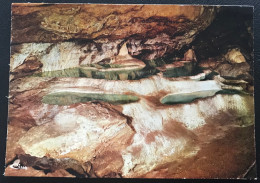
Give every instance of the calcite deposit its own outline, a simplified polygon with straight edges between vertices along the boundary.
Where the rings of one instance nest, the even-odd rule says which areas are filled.
[[[56,50],[65,49],[60,53],[65,56],[60,59],[70,57],[71,62],[75,59],[79,62],[84,62],[83,60],[90,62],[96,62],[106,58],[109,59],[117,54],[119,49],[124,42],[127,42],[127,46],[130,54],[145,59],[151,59],[158,58],[167,53],[171,53],[172,51],[181,49],[185,45],[191,43],[197,33],[207,27],[212,21],[215,16],[216,11],[216,7],[166,5],[133,5],[98,5],[94,4],[86,5],[78,5],[74,4],[70,5],[40,5],[30,6],[14,4],[12,10],[12,43],[50,43],[42,45],[35,44],[31,46],[30,44],[20,45],[31,48],[25,48],[27,53],[45,51],[47,57],[55,57],[59,56]],[[68,41],[72,39],[80,40],[72,43],[58,43],[61,41]],[[65,48],[69,48],[68,53]],[[42,58],[45,60],[50,58]],[[66,56],[63,54],[70,54]]]
[[[253,79],[250,53],[254,51],[248,48],[245,53],[240,45],[232,46],[218,55],[206,53],[199,44],[209,39],[203,39],[202,34],[211,35],[211,26],[218,25],[215,21],[230,9],[212,6],[148,5],[61,4],[16,4],[12,8],[12,25],[10,67],[10,81],[8,127],[5,176],[30,176],[104,178],[110,177],[117,178],[239,178],[246,177],[255,161],[254,136],[254,114]]]

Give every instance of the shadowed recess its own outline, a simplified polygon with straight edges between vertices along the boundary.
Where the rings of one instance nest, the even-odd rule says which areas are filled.
[[[249,95],[251,94],[245,91],[232,89],[224,89],[222,90],[217,92],[216,94],[236,94],[245,95]]]
[[[72,104],[85,102],[92,101],[102,101],[107,102],[113,104],[124,104],[138,101],[139,99],[138,97],[133,95],[115,94],[87,93],[66,92],[65,92],[59,92],[55,93],[52,93],[47,95],[43,97],[42,102],[47,104],[60,105],[68,105]]]

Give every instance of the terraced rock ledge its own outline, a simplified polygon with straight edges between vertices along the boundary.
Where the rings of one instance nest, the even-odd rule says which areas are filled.
[[[247,173],[254,165],[255,160],[254,137],[254,91],[252,69],[252,42],[250,8],[232,7],[163,5],[108,5],[86,4],[24,4],[14,3],[12,9],[12,25],[10,71],[9,111],[5,176],[71,177],[98,178],[237,178],[248,177]],[[220,37],[216,39],[216,31]],[[235,17],[241,17],[239,22]],[[237,36],[235,40],[232,35]]]

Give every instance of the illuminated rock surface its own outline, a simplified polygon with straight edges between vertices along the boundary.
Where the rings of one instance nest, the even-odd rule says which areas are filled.
[[[152,5],[118,5],[14,4],[12,11],[12,39],[10,69],[9,116],[5,175],[14,176],[96,177],[133,178],[231,178],[244,177],[247,170],[255,161],[254,140],[254,107],[252,65],[249,39],[249,46],[245,48],[239,44],[223,47],[214,36],[215,31],[225,34],[235,30],[232,23],[228,24],[232,29],[225,31],[225,26],[218,29],[213,26],[218,25],[225,19],[220,20],[222,8],[202,6]],[[211,52],[218,47],[217,55]],[[208,35],[205,39],[201,34]],[[242,34],[248,36],[241,30]]]
[[[127,104],[120,104],[116,106],[90,103],[81,103],[61,106],[58,100],[57,102],[60,106],[45,104],[37,105],[37,101],[29,110],[30,117],[34,120],[37,126],[31,128],[18,142],[23,151],[27,154],[41,158],[45,156],[53,158],[70,158],[79,161],[80,166],[83,166],[84,162],[90,161],[93,165],[96,176],[104,176],[116,172],[125,177],[134,177],[141,176],[151,171],[156,167],[179,158],[187,158],[195,156],[201,149],[198,139],[203,135],[210,133],[203,130],[204,126],[213,125],[213,128],[218,128],[218,124],[222,124],[221,129],[212,140],[216,137],[223,138],[228,130],[245,126],[250,126],[254,123],[253,118],[253,100],[251,95],[239,95],[217,94],[216,96],[194,100],[193,102],[184,100],[184,104],[166,105],[159,102],[160,91],[164,91],[164,96],[175,94],[196,91],[203,91],[207,96],[211,96],[217,91],[221,91],[221,84],[213,80],[211,81],[172,81],[157,76],[136,81],[113,81],[84,78],[61,78],[50,82],[48,87],[46,87],[44,93],[48,94],[47,90],[53,93],[68,92],[81,94],[102,91],[102,93],[129,93],[138,96],[140,100]],[[231,120],[223,123],[225,117]],[[100,160],[105,158],[107,162],[107,164]],[[13,123],[19,126],[19,122]],[[30,80],[35,80],[33,76]],[[146,89],[141,90],[141,86]],[[43,119],[48,120],[43,122]]]
[[[132,55],[138,56],[143,59],[151,59],[158,58],[166,54],[180,49],[185,45],[190,43],[200,31],[206,28],[213,20],[216,12],[214,7],[161,5],[160,6],[148,5],[73,5],[37,5],[27,7],[25,4],[22,6],[13,5],[12,14],[13,19],[12,24],[13,31],[12,38],[12,43],[27,43],[44,42],[49,44],[34,44],[34,48],[28,44],[21,45],[29,48],[26,52],[39,52],[40,49],[49,53],[44,57],[59,56],[56,49],[62,49],[63,57],[59,60],[64,63],[63,59],[75,59],[79,62],[85,63],[87,59],[94,62],[117,55],[119,47],[125,42],[127,42],[128,51]],[[50,44],[60,41],[67,41],[73,39],[83,40],[75,43],[66,43]]]

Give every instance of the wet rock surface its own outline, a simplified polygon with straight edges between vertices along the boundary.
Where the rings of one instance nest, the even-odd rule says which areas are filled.
[[[255,161],[254,136],[254,107],[252,67],[252,48],[250,36],[250,16],[244,16],[249,10],[237,11],[238,17],[243,17],[240,22],[229,16],[225,23],[225,16],[237,12],[233,9],[204,6],[150,5],[135,5],[55,4],[14,4],[12,11],[12,39],[10,69],[9,113],[6,164],[5,176],[33,176],[103,178],[242,178]],[[232,38],[233,30],[239,30],[234,35],[241,39]],[[220,35],[216,39],[215,31]]]
[[[199,138],[212,132],[203,129],[205,125],[216,124],[209,129],[217,129],[219,125],[227,130],[235,125],[236,127],[253,126],[253,100],[251,95],[235,95],[223,94],[187,102],[183,104],[163,105],[159,100],[162,90],[165,95],[188,91],[200,91],[214,89],[221,90],[222,84],[217,81],[193,81],[189,80],[179,81],[173,81],[157,76],[139,81],[111,81],[83,78],[62,78],[51,81],[44,91],[60,92],[66,91],[82,93],[92,91],[115,92],[130,93],[137,95],[141,100],[132,103],[114,106],[110,104],[88,102],[62,106],[45,104],[29,109],[29,113],[36,123],[14,143],[10,138],[10,144],[14,147],[8,151],[15,153],[9,155],[11,160],[24,154],[34,157],[31,163],[39,162],[46,156],[46,167],[41,169],[53,172],[57,169],[72,169],[77,172],[77,176],[116,177],[136,177],[144,175],[160,165],[172,161],[177,158],[192,157],[201,149]],[[86,162],[91,165],[93,171],[91,176],[84,167]],[[59,159],[64,159],[61,164],[53,166],[50,163]],[[220,124],[224,120],[218,116],[223,114],[225,119],[231,119],[225,124]],[[219,131],[217,134],[224,140],[226,132]],[[140,86],[146,86],[144,90],[140,90]],[[24,162],[25,166],[35,166]],[[40,101],[42,95],[38,95]],[[12,122],[13,125],[20,124]],[[31,92],[25,90],[24,93]]]

